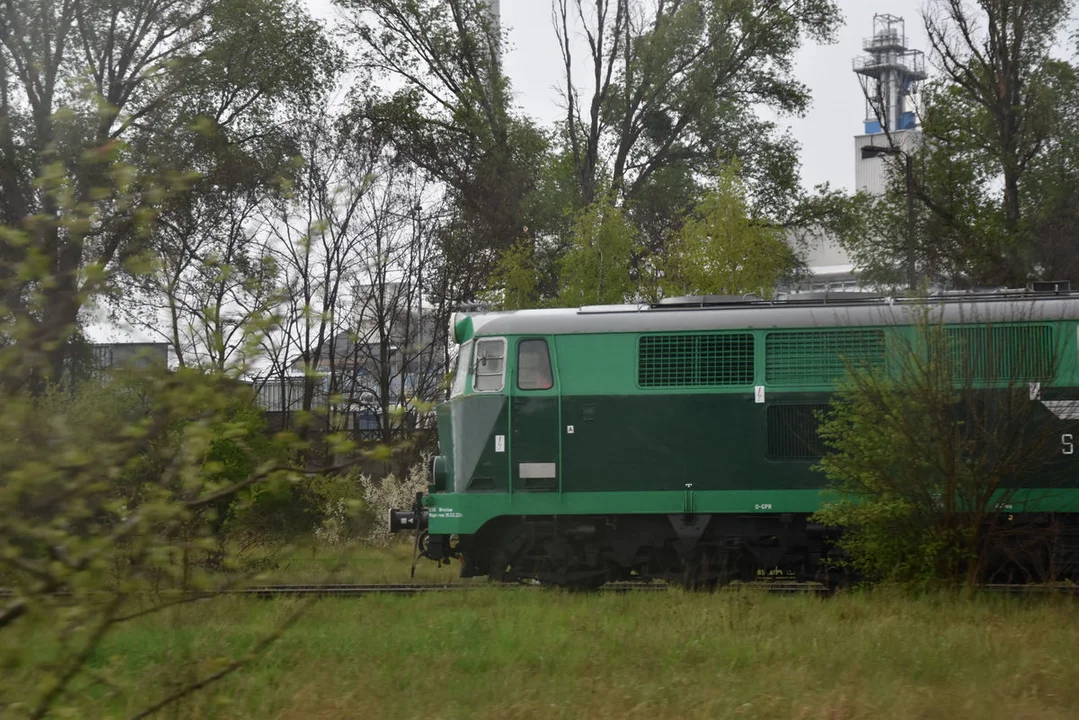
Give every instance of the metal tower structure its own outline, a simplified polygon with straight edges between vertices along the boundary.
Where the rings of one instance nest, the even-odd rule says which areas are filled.
[[[907,99],[916,93],[919,82],[927,77],[924,56],[921,51],[908,49],[903,18],[888,14],[874,14],[873,36],[863,39],[864,55],[854,58],[853,69],[858,76],[866,101],[865,134],[912,129],[916,126],[915,112],[907,107]]]

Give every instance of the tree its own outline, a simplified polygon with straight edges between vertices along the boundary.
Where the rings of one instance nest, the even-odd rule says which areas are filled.
[[[526,237],[503,254],[488,283],[489,289],[486,299],[503,309],[519,309],[549,306],[572,306],[622,303],[638,297],[641,291],[640,282],[631,272],[630,261],[636,249],[636,230],[621,209],[613,205],[608,197],[575,214],[563,248],[560,239]]]
[[[987,180],[985,168],[926,143],[893,151],[885,192],[879,196],[862,193],[850,199],[840,223],[830,225],[840,242],[847,250],[863,284],[874,286],[886,292],[911,293],[929,287],[975,287],[986,283],[992,267],[998,265],[1003,241],[997,208],[985,192]],[[933,102],[937,89],[929,86],[921,94],[927,105]]]
[[[979,16],[963,0],[941,0],[924,14],[925,26],[937,65],[949,83],[973,112],[967,127],[973,143],[983,149],[1003,181],[1003,215],[1005,227],[1012,240],[1003,257],[1006,267],[999,271],[1004,279],[1027,279],[1008,269],[1013,266],[1029,274],[1032,264],[1023,247],[1024,221],[1020,186],[1029,164],[1040,154],[1047,134],[1051,132],[1053,98],[1047,81],[1051,63],[1050,53],[1056,34],[1069,14],[1071,4],[1063,0],[1022,0],[1004,3],[985,0],[976,4],[984,17],[984,29],[978,27]]]
[[[573,228],[570,246],[561,259],[560,275],[561,283],[558,304],[565,306],[575,306],[601,304],[620,304],[636,296],[636,284],[630,273],[630,260],[633,254],[636,236],[635,229],[628,222],[622,210],[606,199],[601,199],[579,213]]]
[[[1057,154],[1074,142],[1074,124],[1064,119],[1073,105],[1074,66],[1051,56],[1054,43],[1070,12],[1069,2],[1022,0],[1006,3],[935,0],[922,14],[939,77],[922,92],[922,141],[915,143],[901,141],[892,128],[884,127],[893,162],[889,192],[875,208],[875,231],[852,239],[854,254],[874,263],[869,275],[887,281],[905,261],[902,225],[913,219],[913,254],[919,275],[946,286],[1022,286],[1035,277],[1071,278],[1074,272],[1066,227],[1068,214],[1061,202],[1076,187],[1067,161]],[[910,193],[917,206],[910,215],[896,212]],[[1050,189],[1060,183],[1064,193]]]
[[[442,398],[446,374],[450,307],[443,297],[430,298],[429,272],[440,260],[436,243],[441,221],[441,207],[431,196],[430,183],[400,158],[386,158],[379,166],[375,183],[361,204],[360,214],[366,231],[364,242],[358,247],[358,271],[350,289],[350,305],[345,309],[347,340],[333,350],[341,357],[341,367],[330,367],[340,377],[335,386],[331,381],[331,393],[342,393],[342,403],[378,412],[378,438],[386,448],[393,445],[404,451],[404,437],[418,430],[418,422],[427,404]]]
[[[265,339],[272,367],[262,380],[288,394],[294,385],[302,390],[296,399],[286,397],[282,411],[297,411],[299,433],[307,438],[315,421],[322,430],[362,430],[369,441],[374,429],[383,447],[403,449],[402,438],[415,429],[419,405],[438,398],[444,376],[449,304],[440,298],[431,299],[431,273],[440,261],[436,240],[443,220],[437,192],[432,190],[430,181],[368,126],[355,127],[349,119],[322,114],[303,129],[303,171],[291,196],[274,203],[272,214],[264,218],[264,246],[282,280],[275,315],[282,320]]]
[[[660,273],[659,284],[665,295],[725,294],[730,295],[755,294],[762,297],[771,297],[781,277],[795,269],[797,260],[791,246],[785,242],[782,230],[748,216],[745,187],[736,174],[737,166],[729,163],[720,174],[717,185],[695,208],[694,214],[673,237],[666,250],[666,255],[656,261]]]
[[[105,639],[120,624],[195,599],[211,587],[202,571],[202,561],[212,554],[228,568],[243,570],[228,549],[221,553],[215,532],[220,526],[222,506],[257,485],[293,482],[298,476],[287,461],[296,446],[283,435],[273,445],[245,412],[251,397],[233,378],[187,370],[171,373],[159,368],[132,376],[106,373],[100,367],[91,379],[33,392],[17,384],[51,358],[25,354],[20,335],[37,329],[18,325],[8,328],[13,341],[0,345],[0,478],[0,582],[11,592],[0,607],[0,660],[6,665],[30,665],[39,683],[0,687],[0,707],[32,717],[69,713],[80,684],[102,681],[91,661]],[[229,658],[168,697],[147,699],[147,710],[160,708],[243,667],[248,658]],[[31,243],[30,231],[5,227],[2,235],[14,245]],[[83,206],[62,214],[58,223],[86,223],[76,213],[91,211]],[[31,278],[35,270],[24,265],[9,269],[17,275]],[[280,632],[259,639],[256,652],[264,649]],[[133,208],[131,217],[150,223],[150,215]],[[233,575],[234,583],[250,577],[250,571]]]
[[[335,347],[347,324],[348,292],[356,274],[362,271],[359,253],[367,233],[360,216],[363,201],[372,188],[383,148],[380,143],[369,144],[364,136],[325,112],[305,123],[301,138],[303,171],[291,196],[275,201],[266,211],[264,248],[280,272],[281,326],[267,337],[267,354],[273,365],[271,372],[285,393],[295,375],[303,379],[299,407],[305,420],[300,433],[306,437],[312,410],[328,411],[327,385],[322,375],[324,362],[334,363]]]
[[[488,290],[484,299],[503,310],[516,310],[542,307],[547,301],[542,294],[540,282],[544,267],[538,259],[534,239],[524,238],[503,253],[487,284]]]
[[[528,215],[534,223],[524,227],[519,240],[500,254],[497,264],[485,284],[487,290],[478,298],[506,309],[534,308],[556,303],[561,291],[562,258],[574,242],[574,228],[579,216],[577,187],[572,157],[567,151],[548,153],[538,177],[536,190],[528,198]]]
[[[484,0],[422,0],[405,4],[391,0],[337,0],[348,12],[348,28],[358,45],[360,66],[365,71],[364,91],[353,95],[355,116],[363,118],[403,156],[445,185],[454,213],[441,234],[443,287],[456,299],[473,300],[495,265],[499,254],[519,238],[526,226],[536,227],[528,216],[527,198],[534,189],[548,140],[530,121],[511,113],[509,84],[501,68],[502,35]],[[378,88],[397,85],[399,89],[386,94]]]
[[[258,350],[257,343],[274,322],[273,314],[279,300],[276,262],[261,241],[261,215],[277,183],[272,179],[259,178],[257,182],[245,187],[232,183],[213,184],[217,194],[204,187],[185,193],[160,214],[149,244],[150,269],[130,274],[108,295],[115,316],[170,344],[178,364],[222,371],[244,363]],[[198,186],[212,181],[205,176],[194,182]]]
[[[755,106],[765,106],[782,113],[802,113],[809,104],[809,91],[792,77],[792,58],[804,35],[820,41],[830,40],[839,22],[839,12],[831,1],[746,3],[729,0],[664,0],[649,4],[634,0],[555,0],[553,14],[563,62],[564,141],[573,156],[581,207],[590,206],[609,185],[617,201],[649,231],[644,254],[657,252],[671,227],[677,227],[698,193],[696,178],[707,175],[717,155],[740,158],[755,201],[775,218],[784,218],[798,196],[796,155],[792,140],[777,133],[774,124],[757,117]],[[580,82],[572,37],[582,29],[587,43],[587,80]]]
[[[27,243],[2,243],[3,306],[12,323],[35,328],[20,339],[27,354],[48,356],[49,363],[33,363],[36,389],[61,376],[68,351],[66,339],[79,324],[83,303],[140,254],[152,229],[132,213],[156,213],[160,204],[183,188],[204,155],[196,124],[224,141],[242,146],[259,135],[253,115],[264,118],[272,99],[292,99],[323,79],[319,61],[327,57],[320,29],[288,0],[263,0],[257,3],[190,0],[113,0],[109,2],[6,0],[0,23],[0,220],[5,226],[30,230]],[[29,262],[43,270],[26,277],[12,273]],[[64,216],[85,218],[85,222],[64,222]]]
[[[1079,69],[1075,64],[1055,63],[1053,76],[1048,79],[1049,91],[1054,100],[1053,116],[1049,122],[1054,132],[1047,137],[1041,153],[1031,163],[1026,173],[1022,190],[1022,206],[1027,208],[1032,240],[1035,272],[1048,279],[1065,279],[1079,284],[1079,176],[1079,129],[1074,121],[1079,115]]]
[[[919,584],[964,580],[969,587],[986,579],[990,570],[1006,572],[1015,568],[999,560],[1002,553],[1045,548],[1038,525],[1011,523],[1007,514],[1017,493],[1032,487],[1051,487],[1063,477],[1060,421],[1040,402],[1041,385],[1056,377],[1067,343],[1035,324],[1015,325],[1030,318],[1021,307],[1011,317],[992,319],[969,312],[960,325],[945,325],[940,307],[911,308],[912,326],[886,330],[887,367],[850,367],[818,431],[827,448],[818,468],[828,476],[835,500],[817,515],[821,522],[845,530],[840,542],[855,569],[871,579],[891,579]],[[1035,551],[1018,566],[1030,567]],[[1052,567],[1041,566],[1040,571],[1051,575]]]

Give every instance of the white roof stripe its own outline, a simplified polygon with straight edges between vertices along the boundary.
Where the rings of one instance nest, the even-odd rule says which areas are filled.
[[[771,304],[651,309],[647,306],[626,305],[622,311],[609,307],[600,312],[571,309],[542,309],[480,314],[472,316],[475,336],[537,334],[563,334],[617,332],[701,331],[707,330],[909,325],[916,321],[921,305],[911,302],[889,304],[885,302],[863,302],[843,304],[838,301],[834,304]],[[965,301],[948,300],[930,304],[931,320],[952,323],[1016,322],[1072,320],[1079,319],[1079,296]]]

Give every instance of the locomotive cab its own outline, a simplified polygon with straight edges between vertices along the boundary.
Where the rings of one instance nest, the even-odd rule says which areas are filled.
[[[475,334],[471,317],[466,316],[454,321],[454,338],[458,346],[449,398],[436,408],[440,452],[433,460],[429,493],[410,510],[391,510],[389,523],[392,533],[426,528],[432,513],[436,519],[457,519],[460,512],[439,502],[439,495],[466,494],[512,495],[517,492],[547,492],[559,490],[559,445],[560,403],[556,361],[552,337]]]
[[[474,493],[506,493],[558,489],[558,422],[559,400],[557,378],[550,338],[544,337],[468,336],[460,345],[450,399],[437,408],[441,457],[446,469],[434,482],[433,492]]]

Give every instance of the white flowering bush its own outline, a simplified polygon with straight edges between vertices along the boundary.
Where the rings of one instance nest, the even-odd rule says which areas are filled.
[[[367,510],[375,517],[365,539],[371,544],[382,546],[388,545],[393,537],[389,532],[387,521],[388,512],[390,508],[407,509],[413,505],[416,493],[425,491],[429,482],[429,457],[423,457],[420,461],[410,467],[406,475],[400,478],[392,474],[377,480],[367,475],[362,475],[358,478]]]

